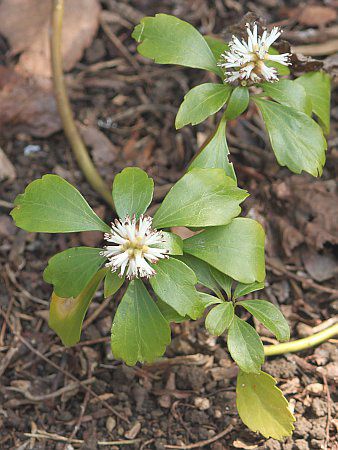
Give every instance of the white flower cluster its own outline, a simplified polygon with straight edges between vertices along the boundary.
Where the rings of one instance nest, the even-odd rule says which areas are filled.
[[[264,81],[273,82],[278,81],[277,70],[272,67],[268,67],[264,62],[271,61],[277,62],[283,65],[290,65],[289,58],[291,54],[287,53],[276,55],[272,55],[268,53],[270,47],[277,39],[281,34],[280,28],[275,27],[269,32],[265,30],[261,36],[258,35],[258,29],[255,23],[251,31],[250,25],[246,23],[248,37],[247,42],[243,39],[241,42],[237,37],[233,36],[229,46],[229,51],[225,52],[221,55],[222,59],[218,64],[221,68],[225,69],[226,82],[233,83],[238,81],[243,85],[249,80],[254,83],[258,83]]]
[[[167,258],[167,250],[155,246],[164,243],[164,237],[162,232],[151,229],[152,218],[147,216],[141,216],[138,222],[134,216],[131,220],[128,216],[123,220],[115,220],[111,228],[111,233],[105,233],[105,240],[116,245],[107,245],[101,255],[107,257],[109,261],[105,266],[111,268],[112,272],[119,271],[120,276],[126,275],[128,279],[132,279],[142,277],[148,278],[156,274],[154,270],[147,261],[155,263],[160,259]]]

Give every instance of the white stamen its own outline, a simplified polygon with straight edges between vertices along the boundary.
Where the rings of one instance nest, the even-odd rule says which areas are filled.
[[[149,264],[147,260],[152,263],[156,263],[159,259],[168,258],[167,250],[159,248],[159,245],[165,242],[163,233],[155,230],[151,228],[152,218],[147,216],[143,216],[137,221],[134,216],[131,220],[128,216],[123,220],[115,220],[111,228],[111,233],[105,233],[104,237],[106,241],[116,245],[107,245],[100,255],[107,257],[108,261],[105,266],[111,268],[112,273],[119,270],[119,276],[125,275],[130,279],[142,277],[149,278],[157,273]]]
[[[273,82],[278,81],[277,70],[266,65],[265,61],[274,61],[286,66],[291,64],[289,60],[290,54],[286,53],[278,55],[270,55],[268,52],[270,47],[278,38],[281,34],[281,30],[276,26],[269,32],[265,30],[260,37],[258,33],[257,23],[253,25],[253,29],[251,31],[249,24],[246,24],[248,37],[247,42],[239,40],[237,37],[233,36],[229,44],[229,51],[224,52],[221,56],[222,60],[218,64],[221,68],[226,69],[225,74],[225,82],[230,83],[238,82],[245,84],[249,81],[256,83],[264,81]]]

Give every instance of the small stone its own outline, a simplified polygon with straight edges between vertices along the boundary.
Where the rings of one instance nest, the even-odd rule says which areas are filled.
[[[325,401],[320,398],[316,397],[317,398],[314,398],[311,406],[313,412],[316,417],[322,417],[327,415],[327,405]]]
[[[271,438],[272,439],[268,439],[265,443],[266,450],[281,450],[281,444],[277,441]]]
[[[110,416],[109,416],[106,421],[106,427],[109,432],[113,432],[112,431],[116,426],[116,421],[114,417]]]
[[[324,391],[324,387],[323,384],[319,383],[312,383],[305,387],[306,391],[307,391],[314,394],[320,394]]]
[[[304,439],[296,439],[294,443],[294,450],[309,450],[309,447],[307,441]]]
[[[25,146],[24,150],[24,154],[25,156],[29,156],[30,155],[41,151],[42,150],[40,145],[35,145],[31,144],[26,146]]]
[[[323,446],[323,442],[322,440],[312,439],[311,442],[311,450],[314,449],[321,449],[325,448]]]
[[[135,423],[130,430],[129,430],[125,433],[125,437],[128,439],[133,439],[137,436],[141,429],[141,423],[139,422],[135,422]]]
[[[311,421],[312,425],[312,429],[309,432],[312,438],[320,440],[325,439],[326,433],[326,429],[325,431],[326,425],[326,420],[325,418],[321,418],[319,419],[312,419]]]
[[[222,417],[222,413],[221,410],[217,409],[214,411],[214,416],[216,419],[220,419]]]
[[[200,397],[196,397],[194,401],[194,403],[197,408],[202,411],[206,410],[210,408],[210,403],[209,399]]]

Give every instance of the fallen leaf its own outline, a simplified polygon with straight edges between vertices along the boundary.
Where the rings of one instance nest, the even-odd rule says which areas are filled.
[[[316,252],[308,249],[302,252],[302,257],[305,268],[313,280],[321,282],[328,280],[338,273],[337,261],[331,253],[321,254]]]
[[[298,16],[298,22],[303,25],[310,26],[320,26],[325,25],[336,20],[337,18],[337,11],[333,8],[325,6],[315,5],[307,5],[301,9],[300,13]]]
[[[45,88],[40,85],[33,79],[21,75],[8,68],[0,67],[0,102],[1,106],[0,113],[0,133],[7,135],[19,132],[23,132],[38,137],[46,137],[57,131],[61,128],[61,123],[58,115],[56,103],[52,92],[50,88]]]
[[[91,152],[93,159],[95,163],[98,167],[108,167],[116,160],[118,151],[117,149],[103,132],[102,132],[97,128],[93,126],[85,126],[79,123],[77,123],[80,133],[82,136],[86,145],[91,148]]]
[[[0,147],[0,181],[7,180],[10,182],[14,181],[16,178],[16,173],[15,168],[2,149]]]
[[[320,181],[296,176],[292,176],[286,180],[289,192],[293,195],[286,195],[286,190],[275,189],[275,186],[272,187],[278,199],[285,200],[287,211],[292,211],[292,215],[288,219],[291,223],[292,227],[297,230],[304,239],[308,246],[317,250],[323,249],[325,244],[338,245],[338,224],[337,220],[338,214],[338,198],[336,186],[336,181],[333,179],[324,181]],[[298,241],[293,238],[293,243]]]
[[[50,54],[50,46],[49,42],[50,34],[51,0],[7,0],[3,0],[0,5],[0,16],[7,19],[0,21],[0,33],[8,40],[13,54],[20,54],[17,70],[40,76],[51,77]],[[85,49],[90,45],[98,29],[101,8],[98,0],[82,0],[80,6],[78,0],[65,0],[65,7],[62,34],[62,52],[65,72],[71,70],[81,58]]]

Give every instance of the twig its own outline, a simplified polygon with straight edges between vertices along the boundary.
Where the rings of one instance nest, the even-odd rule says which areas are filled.
[[[13,203],[3,200],[0,199],[0,207],[7,208],[5,209],[10,209],[14,208],[14,203]]]
[[[271,270],[275,270],[285,274],[289,277],[294,279],[302,283],[306,286],[311,287],[317,290],[338,296],[338,290],[327,287],[314,282],[315,281],[300,276],[295,274],[292,272],[286,269],[282,266],[273,262],[270,258],[267,258],[267,268]]]
[[[292,46],[291,49],[292,53],[297,53],[302,54],[308,56],[317,56],[335,54],[338,50],[338,39],[334,39],[323,43],[297,46]]]
[[[191,449],[203,447],[214,442],[218,440],[233,430],[233,426],[231,423],[227,428],[218,434],[207,440],[198,442],[193,444],[189,444],[181,446],[175,445],[169,445],[171,444],[164,445],[165,448],[176,449]]]
[[[0,364],[0,379],[5,372],[15,354],[18,352],[19,348],[15,345],[15,346],[10,348],[7,352],[4,357],[2,357]],[[14,340],[14,344],[16,341],[18,340]]]
[[[72,444],[84,444],[86,441],[79,439],[69,439],[66,437],[53,433],[49,433],[42,430],[38,430],[34,433],[23,433],[25,436],[39,439],[47,439],[62,442],[68,442]],[[101,446],[124,445],[137,444],[141,440],[139,439],[126,440],[114,441],[97,441],[96,445]]]
[[[79,386],[80,384],[84,385],[91,384],[96,381],[95,377],[92,377],[86,380],[71,383],[51,393],[37,396],[32,395],[31,393],[22,389],[11,387],[6,388],[7,390],[21,393],[26,399],[32,402],[42,402],[51,399],[55,398],[73,390]]]
[[[113,200],[110,191],[101,177],[99,173],[93,164],[86,148],[75,124],[68,96],[66,90],[63,74],[62,61],[61,44],[62,26],[64,6],[64,0],[53,0],[52,17],[51,44],[51,60],[54,88],[56,100],[64,131],[80,168],[84,174],[87,180],[96,192],[100,194],[109,205],[114,208]]]
[[[325,450],[328,448],[329,435],[329,431],[332,418],[331,409],[331,397],[327,380],[326,376],[323,373],[322,376],[324,384],[326,390],[327,402],[327,418],[326,431],[326,435],[324,445]]]
[[[112,297],[108,297],[101,303],[99,307],[95,309],[95,310],[85,321],[82,328],[83,330],[87,328],[90,324],[94,322],[94,321],[101,313],[104,309],[108,307],[112,299],[110,298]]]
[[[114,34],[107,23],[102,19],[101,20],[101,26],[107,36],[114,45],[118,50],[132,66],[137,72],[140,68],[139,64],[137,62],[132,56],[128,50],[122,43],[118,37]]]
[[[126,423],[131,423],[128,419],[117,411],[97,394],[89,387],[71,373],[50,360],[40,352],[33,347],[26,339],[14,330],[14,328],[10,322],[6,322],[14,335],[33,353],[53,367],[74,381],[80,384],[82,388],[88,392],[106,407],[110,411]],[[6,321],[6,318],[5,314],[0,307],[0,313]]]
[[[338,322],[336,324],[320,332],[304,338],[297,340],[289,342],[273,345],[264,346],[264,352],[266,356],[273,356],[292,352],[296,352],[310,348],[314,347],[338,334]]]

